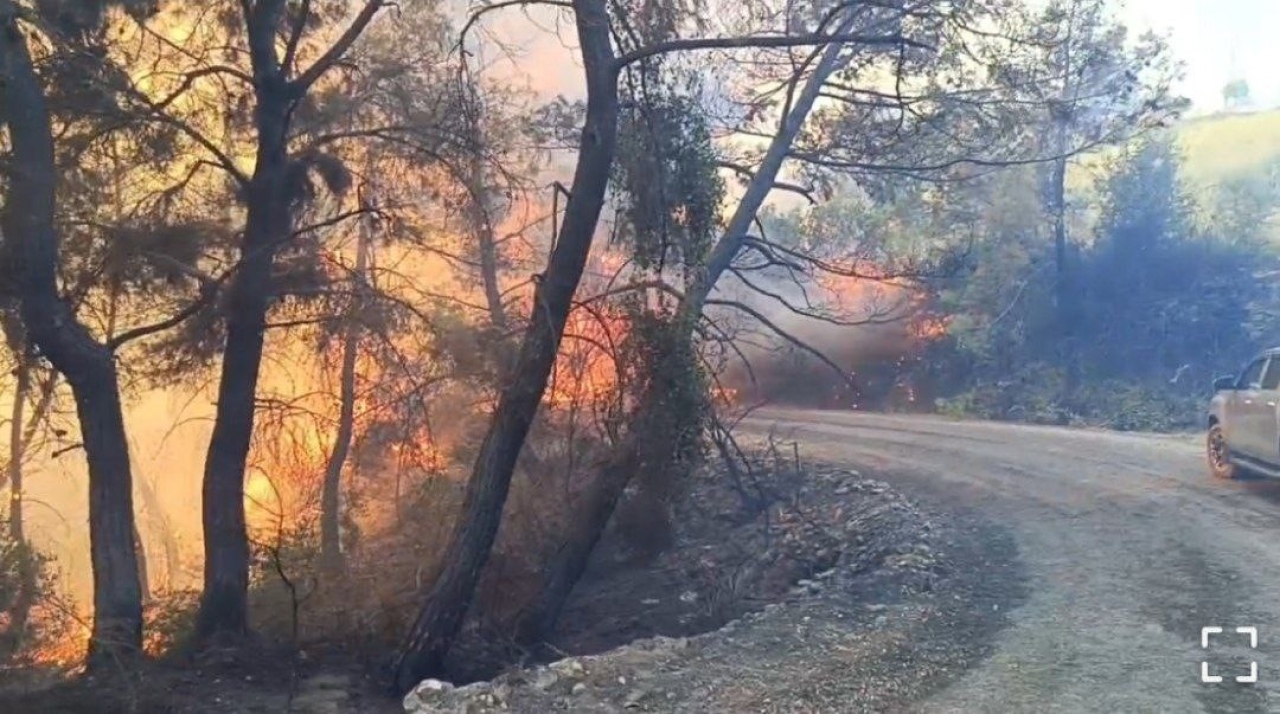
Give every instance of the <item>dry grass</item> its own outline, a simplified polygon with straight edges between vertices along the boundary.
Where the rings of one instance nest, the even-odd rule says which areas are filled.
[[[1224,180],[1256,173],[1269,163],[1280,159],[1280,110],[1265,110],[1251,113],[1213,115],[1186,121],[1177,127],[1177,140],[1186,157],[1185,178],[1202,187],[1210,187]]]

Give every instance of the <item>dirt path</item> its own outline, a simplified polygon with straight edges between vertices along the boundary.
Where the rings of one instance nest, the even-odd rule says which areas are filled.
[[[1215,482],[1207,475],[1198,438],[1140,435],[837,412],[775,410],[758,414],[745,428],[757,434],[772,430],[779,438],[798,441],[809,456],[872,471],[909,495],[935,505],[970,508],[1011,531],[1028,578],[1029,596],[1009,617],[1009,626],[996,637],[994,653],[971,671],[913,708],[929,712],[1235,712],[1280,711],[1280,481]],[[1211,673],[1226,675],[1222,684],[1201,683],[1201,627],[1222,626],[1225,633],[1211,638]],[[1258,683],[1237,684],[1233,676],[1248,673],[1249,661],[1258,662]],[[1256,652],[1235,627],[1258,628]]]

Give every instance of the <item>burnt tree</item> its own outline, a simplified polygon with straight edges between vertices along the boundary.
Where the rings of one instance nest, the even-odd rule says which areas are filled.
[[[242,636],[248,629],[249,548],[244,505],[245,470],[254,427],[256,393],[263,354],[266,317],[273,295],[274,255],[292,236],[298,173],[304,164],[290,153],[290,130],[294,111],[319,78],[343,58],[383,5],[382,0],[367,0],[340,38],[306,69],[295,73],[296,47],[309,20],[306,2],[300,14],[290,15],[287,0],[259,0],[243,3],[255,103],[252,117],[256,140],[254,171],[242,182],[246,219],[237,271],[230,284],[226,301],[226,335],[217,396],[217,409],[205,465],[202,495],[205,557],[204,586],[197,618],[197,638],[205,640],[218,635]],[[277,37],[283,33],[289,38],[282,58]]]
[[[8,129],[12,160],[1,223],[17,279],[21,314],[27,338],[68,382],[75,401],[89,473],[91,554],[94,589],[94,619],[88,659],[91,668],[132,658],[141,651],[142,625],[141,591],[133,542],[134,520],[130,461],[115,362],[110,347],[99,341],[77,319],[58,291],[59,238],[55,222],[58,186],[52,124],[43,88],[36,72],[16,4],[6,0],[0,6],[0,119]]]

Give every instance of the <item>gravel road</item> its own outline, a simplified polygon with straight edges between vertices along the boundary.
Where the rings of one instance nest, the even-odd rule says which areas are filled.
[[[950,685],[912,707],[923,712],[1239,712],[1280,711],[1280,480],[1213,481],[1208,475],[1199,437],[1142,435],[846,412],[774,410],[757,412],[744,427],[798,442],[808,457],[869,469],[922,502],[971,509],[1011,532],[1028,579],[1029,595],[1009,616],[1009,626],[997,635],[994,653]],[[1258,662],[1257,683],[1235,683],[1235,675],[1248,675],[1251,661]],[[1201,681],[1202,661],[1224,682],[1210,685]],[[1202,627],[1223,627],[1202,650]],[[1257,627],[1256,650],[1236,627]]]

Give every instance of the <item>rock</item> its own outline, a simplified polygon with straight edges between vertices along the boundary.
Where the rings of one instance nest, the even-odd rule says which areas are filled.
[[[585,667],[579,659],[571,657],[553,663],[548,665],[548,669],[561,676],[572,677],[580,677],[586,673]]]
[[[402,704],[405,711],[411,713],[432,711],[440,704],[443,698],[455,689],[450,683],[435,679],[427,679],[420,683],[404,697]]]
[[[480,682],[459,688],[439,680],[424,680],[403,701],[404,711],[408,714],[475,714],[505,709],[511,694],[510,687],[505,684],[495,685],[489,682]],[[341,707],[329,710],[297,710],[303,712],[313,711],[317,714],[342,714],[351,710],[348,702],[344,700]]]
[[[880,615],[875,618],[874,623],[875,627],[883,627],[887,625],[888,621],[887,617],[883,615]]]
[[[571,694],[575,695],[580,695],[587,690],[587,686],[584,682],[579,682],[574,684],[571,690]]]
[[[495,686],[493,690],[493,695],[499,704],[505,705],[511,699],[512,691],[511,685],[504,683]]]
[[[623,707],[628,709],[633,708],[638,708],[643,700],[649,696],[650,692],[644,689],[636,689],[629,692],[623,700]]]
[[[556,672],[549,669],[541,669],[536,673],[532,685],[537,689],[543,691],[547,691],[556,685],[559,681],[559,677]]]

